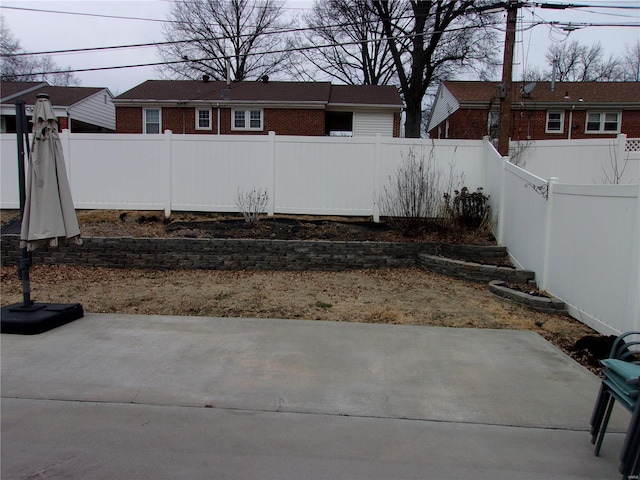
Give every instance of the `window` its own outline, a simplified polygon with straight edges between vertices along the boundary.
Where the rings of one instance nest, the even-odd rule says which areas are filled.
[[[564,111],[547,111],[546,128],[546,133],[563,133],[564,119]]]
[[[232,130],[263,130],[263,110],[246,110],[232,109]]]
[[[348,137],[353,136],[353,112],[334,112],[330,111],[326,112],[325,121],[325,134],[331,136],[341,136]]]
[[[144,134],[156,134],[161,133],[161,109],[144,109]]]
[[[587,112],[586,129],[586,133],[620,133],[620,112]]]
[[[202,109],[198,108],[196,111],[196,124],[195,126],[196,130],[212,130],[212,109]]]

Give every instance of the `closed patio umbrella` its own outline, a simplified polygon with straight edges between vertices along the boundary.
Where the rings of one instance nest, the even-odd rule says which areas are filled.
[[[77,244],[81,244],[80,232],[69,186],[61,143],[58,132],[58,123],[51,104],[48,98],[39,96],[35,105],[33,119],[33,138],[30,156],[30,165],[26,191],[26,200],[22,219],[20,240],[21,246],[31,251],[42,245],[57,246],[60,240],[67,240]]]
[[[27,334],[39,334],[83,317],[83,309],[81,304],[66,304],[36,303],[31,300],[30,293],[29,268],[31,264],[31,252],[40,246],[57,246],[61,240],[81,245],[80,232],[67,178],[62,147],[58,133],[58,125],[56,116],[47,95],[38,95],[34,110],[32,140],[30,153],[27,131],[28,129],[24,101],[16,101],[16,121],[18,141],[18,160],[21,225],[20,239],[21,257],[18,269],[18,276],[22,282],[23,302],[1,307],[0,320],[2,333]],[[24,163],[25,143],[29,161],[29,174],[25,181]]]

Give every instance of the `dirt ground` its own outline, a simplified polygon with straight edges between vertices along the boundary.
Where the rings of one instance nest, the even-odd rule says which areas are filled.
[[[493,295],[485,285],[458,280],[417,269],[369,270],[338,272],[319,272],[175,271],[135,270],[36,265],[31,268],[32,298],[38,302],[81,303],[86,312],[210,316],[257,318],[278,318],[455,327],[525,329],[535,331],[594,371],[596,363],[588,350],[573,348],[576,342],[586,336],[598,336],[594,331],[570,317],[538,313]],[[166,223],[158,213],[124,212],[79,212],[78,216],[83,236],[161,236],[180,231],[182,236],[211,236],[211,229],[196,226],[193,222],[214,222],[214,216],[182,215]],[[1,304],[5,305],[22,301],[21,286],[14,266],[6,266],[0,270]],[[327,232],[334,228],[333,238],[342,239],[338,232],[349,231],[344,225],[324,225],[323,230]],[[2,211],[2,225],[10,219],[12,212]],[[171,230],[173,222],[185,222],[189,225]]]

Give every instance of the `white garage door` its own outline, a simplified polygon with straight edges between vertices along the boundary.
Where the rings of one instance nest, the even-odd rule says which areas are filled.
[[[374,136],[379,133],[383,136],[392,137],[393,135],[393,121],[394,117],[392,112],[354,112],[353,125],[353,136]]]

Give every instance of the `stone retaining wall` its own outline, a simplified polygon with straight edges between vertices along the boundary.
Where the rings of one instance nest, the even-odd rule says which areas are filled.
[[[522,283],[526,284],[535,280],[535,273],[532,271],[520,270],[510,267],[497,266],[452,259],[426,254],[419,254],[419,265],[422,269],[461,279],[478,282],[489,282],[493,280],[500,280],[510,283]]]
[[[149,238],[117,237],[111,238],[89,237],[83,239],[83,244],[36,250],[33,257],[36,264],[62,264],[93,267],[171,269],[252,270],[313,270],[336,271],[363,269],[403,268],[419,266],[426,270],[474,281],[506,280],[512,283],[524,283],[534,278],[533,272],[523,272],[510,268],[478,264],[463,260],[453,260],[435,255],[446,255],[478,262],[505,257],[507,253],[505,247],[442,244],[432,243],[353,242],[232,239]],[[20,255],[17,235],[2,235],[1,256],[2,265],[16,265]]]
[[[544,313],[565,315],[568,314],[565,303],[561,300],[552,296],[548,297],[531,295],[508,287],[506,282],[499,280],[489,281],[489,290],[496,295],[527,306],[533,309]]]
[[[64,246],[34,251],[35,264],[59,264],[121,268],[247,270],[336,270],[396,268],[415,267],[418,253],[432,249],[433,245],[417,243],[301,241],[234,239],[145,238],[122,237],[115,238],[88,237],[83,239],[83,245]],[[2,265],[15,265],[19,258],[18,237],[14,235],[3,235],[1,247]]]

